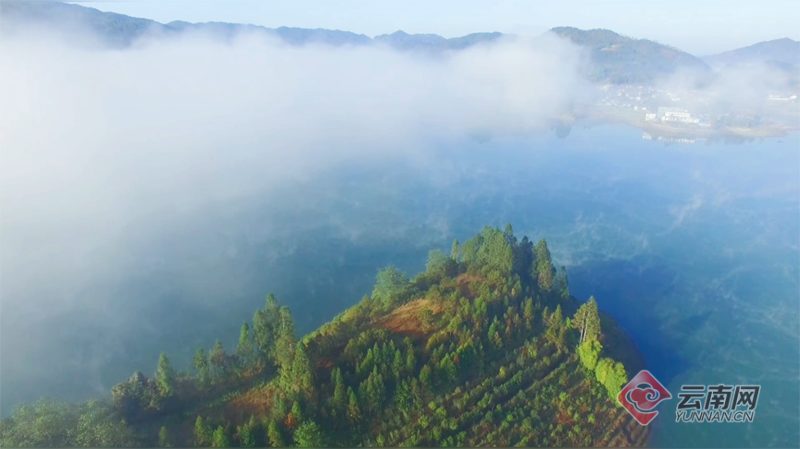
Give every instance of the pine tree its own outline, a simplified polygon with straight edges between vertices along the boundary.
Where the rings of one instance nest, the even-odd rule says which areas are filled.
[[[239,441],[241,447],[255,447],[255,442],[254,427],[253,425],[254,421],[252,418],[249,422],[239,426],[237,426],[237,434]]]
[[[341,372],[340,368],[335,368],[332,372],[332,379],[331,381],[334,386],[334,390],[332,398],[332,404],[335,410],[343,410],[346,404],[347,398],[347,393],[346,389]]]
[[[227,448],[232,447],[231,442],[223,426],[218,426],[214,432],[213,435],[212,447],[219,448]]]
[[[557,272],[554,282],[556,287],[562,298],[569,298],[569,286],[567,273],[566,269],[563,265]]]
[[[193,362],[193,366],[197,372],[199,381],[201,386],[207,385],[209,381],[209,362],[204,350],[200,347],[196,352]]]
[[[217,340],[214,346],[209,353],[209,361],[214,370],[215,377],[223,377],[227,372],[227,356],[225,352],[224,348],[221,342]]]
[[[314,421],[307,421],[300,425],[294,433],[294,438],[295,446],[300,447],[321,447],[325,446],[325,438],[319,426]]]
[[[295,393],[301,393],[308,397],[312,397],[314,392],[314,384],[313,371],[306,350],[305,346],[302,342],[298,342],[295,350],[292,371],[292,376],[294,383],[294,389]]]
[[[406,358],[405,367],[406,371],[413,374],[416,370],[416,361],[414,352],[413,347],[407,345],[407,354]]]
[[[554,270],[552,263],[551,256],[545,240],[543,239],[535,246],[535,272],[532,274],[537,281],[540,291],[547,292],[551,291],[553,286]]]
[[[284,439],[282,434],[276,422],[273,420],[269,422],[268,431],[268,436],[269,442],[272,447],[278,447],[278,448],[287,446]]]
[[[258,310],[253,317],[253,338],[255,349],[263,362],[274,358],[275,354],[276,342],[280,326],[280,307],[272,292],[267,296],[267,303],[264,309]]]
[[[525,321],[526,327],[528,330],[532,330],[534,310],[532,298],[527,298],[524,302],[523,316]]]
[[[597,304],[593,296],[589,300],[589,301],[581,306],[576,313],[572,321],[572,326],[580,330],[581,334],[580,341],[582,342],[588,340],[596,340],[601,333],[600,320]]]
[[[460,252],[459,243],[458,239],[455,239],[452,246],[451,253],[451,257],[455,262],[459,262],[460,258]]]
[[[248,324],[246,322],[241,326],[240,336],[236,352],[241,366],[246,367],[252,360],[253,353]]]
[[[297,341],[295,331],[294,320],[287,306],[280,307],[280,323],[278,331],[278,336],[276,340],[275,357],[276,364],[280,367],[281,378],[279,383],[285,388],[289,387],[293,384],[292,371],[294,358]]]
[[[355,427],[360,424],[361,417],[361,413],[357,398],[355,393],[352,388],[348,387],[348,417],[351,423]]]
[[[159,434],[159,446],[163,448],[169,448],[173,447],[169,436],[166,427],[162,426],[160,429]]]
[[[397,348],[395,351],[393,363],[392,368],[395,378],[400,379],[404,365],[404,363],[401,351]]]
[[[163,352],[160,355],[158,366],[156,371],[155,378],[158,387],[159,393],[162,397],[168,397],[174,394],[176,383],[176,373],[170,365],[168,358]]]
[[[198,416],[195,423],[194,432],[195,444],[199,447],[206,447],[212,444],[213,440],[213,433],[209,425],[205,422],[201,416]]]

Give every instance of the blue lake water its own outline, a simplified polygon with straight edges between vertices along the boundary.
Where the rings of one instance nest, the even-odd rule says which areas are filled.
[[[43,356],[59,375],[40,375],[33,387],[7,365],[3,367],[3,390],[18,392],[8,402],[44,393],[76,398],[103,391],[138,368],[150,373],[163,349],[179,362],[188,363],[194,349],[222,336],[228,348],[235,342],[241,321],[248,320],[270,290],[293,309],[301,332],[310,331],[370,292],[376,270],[390,262],[413,274],[423,268],[427,251],[437,248],[448,250],[454,237],[464,241],[486,225],[513,224],[516,235],[547,239],[556,262],[567,266],[572,294],[582,299],[594,294],[601,309],[613,315],[637,343],[651,372],[676,396],[682,383],[761,384],[762,390],[753,424],[675,424],[675,399],[661,403],[649,445],[678,447],[797,446],[800,441],[800,140],[799,136],[734,143],[667,144],[642,138],[642,132],[622,126],[589,127],[573,127],[568,134],[436,144],[427,159],[361,167],[336,167],[310,181],[284,186],[283,197],[228,204],[194,226],[163,237],[163,245],[132,250],[131,259],[148,259],[157,251],[160,267],[86,289],[85,295],[114,298],[107,308],[116,319],[85,323],[80,309],[47,325],[62,338],[31,351],[24,365],[33,368]],[[80,324],[80,337],[69,330]]]

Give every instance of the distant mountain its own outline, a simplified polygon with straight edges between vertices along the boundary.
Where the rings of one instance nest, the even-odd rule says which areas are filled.
[[[105,43],[114,47],[126,47],[147,32],[169,32],[170,28],[152,20],[132,17],[120,14],[105,12],[90,8],[60,2],[28,1],[0,1],[0,34],[10,34],[30,25],[36,25],[45,27],[50,30],[63,33],[67,38],[76,36],[82,30],[102,37]]]
[[[409,34],[402,31],[396,31],[395,33],[376,36],[373,42],[385,44],[397,50],[457,50],[466,48],[479,43],[489,42],[499,38],[504,35],[498,32],[488,33],[475,33],[460,37],[448,39],[435,34]]]
[[[549,30],[557,35],[568,39],[575,44],[589,50],[591,61],[584,69],[585,75],[594,81],[618,84],[645,84],[681,69],[690,69],[703,73],[711,71],[710,67],[700,59],[685,52],[650,40],[629,38],[609,30],[601,29],[583,30],[570,27],[559,27]]]
[[[9,35],[34,25],[59,33],[68,42],[83,39],[86,32],[98,38],[102,44],[115,48],[126,48],[145,34],[166,38],[177,36],[188,31],[199,31],[227,42],[242,32],[261,33],[275,37],[291,45],[302,45],[316,43],[334,46],[353,46],[384,45],[399,51],[419,51],[430,52],[455,51],[483,43],[494,41],[505,35],[499,32],[476,33],[454,38],[447,38],[434,34],[410,34],[400,31],[371,38],[366,35],[337,30],[293,28],[288,27],[270,28],[255,25],[218,22],[196,23],[177,21],[164,24],[148,19],[132,17],[67,3],[46,1],[0,1],[0,35]],[[800,43],[789,38],[766,42],[720,54],[706,57],[704,61],[683,51],[650,40],[629,38],[605,29],[582,30],[570,27],[557,27],[549,31],[587,50],[589,57],[582,69],[585,76],[594,82],[620,84],[647,84],[681,70],[692,70],[700,74],[711,74],[710,64],[715,66],[752,61],[762,61],[788,73],[795,79],[800,65]]]
[[[19,1],[0,1],[0,33],[9,34],[31,24],[44,26],[51,30],[63,33],[66,39],[74,38],[85,30],[100,38],[103,43],[116,48],[126,48],[146,33],[165,36],[175,36],[187,31],[200,31],[223,40],[229,40],[241,32],[262,33],[275,36],[292,45],[302,45],[310,43],[320,43],[334,46],[353,45],[359,46],[382,43],[399,50],[458,50],[486,41],[497,39],[502,33],[476,33],[461,37],[448,39],[434,34],[419,34],[411,35],[401,31],[388,35],[377,36],[374,40],[366,35],[337,30],[282,27],[274,29],[255,25],[218,22],[194,23],[179,21],[162,24],[152,20],[132,17],[67,3],[44,1],[29,2]]]
[[[756,44],[717,54],[703,57],[703,60],[715,67],[743,64],[758,62],[771,64],[777,67],[788,67],[800,65],[800,41],[796,41],[789,38],[783,38],[774,40],[756,43]]]
[[[308,29],[288,27],[281,27],[274,29],[260,26],[220,22],[192,23],[180,21],[174,21],[163,26],[179,32],[183,32],[188,30],[204,32],[216,37],[226,40],[232,39],[236,35],[242,32],[250,32],[263,33],[274,36],[291,45],[302,45],[310,43],[321,43],[335,46],[350,45],[368,45],[373,42],[368,36],[345,31],[321,29]]]

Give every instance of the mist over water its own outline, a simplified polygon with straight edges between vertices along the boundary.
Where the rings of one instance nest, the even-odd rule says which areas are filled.
[[[673,423],[674,400],[661,404],[650,444],[657,446],[792,446],[800,437],[800,150],[799,136],[729,145],[718,143],[680,146],[642,140],[640,131],[615,125],[546,132],[552,118],[566,111],[585,86],[575,73],[581,54],[562,42],[549,49],[511,41],[435,61],[374,49],[291,48],[252,38],[228,46],[196,38],[166,44],[152,43],[124,52],[77,51],[44,43],[4,43],[0,100],[0,158],[0,248],[0,406],[5,417],[15,405],[46,394],[73,401],[101,395],[136,370],[151,373],[162,350],[179,366],[186,367],[196,347],[209,348],[218,337],[231,349],[240,328],[271,291],[295,313],[299,333],[309,332],[370,292],[377,269],[391,263],[412,274],[422,269],[429,249],[449,249],[452,239],[466,240],[486,225],[513,224],[516,234],[547,239],[556,263],[567,265],[572,293],[583,300],[590,295],[632,335],[651,371],[675,394],[683,383],[760,383],[763,387],[753,425],[690,425]]]

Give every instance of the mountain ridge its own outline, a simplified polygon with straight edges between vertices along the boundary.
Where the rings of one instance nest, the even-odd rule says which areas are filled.
[[[754,63],[763,63],[781,65],[795,66],[796,67],[800,65],[800,41],[796,41],[790,38],[781,38],[772,40],[759,42],[751,45],[711,55],[703,56],[702,59],[713,66],[721,66]]]
[[[63,34],[67,41],[78,39],[76,30],[89,30],[105,45],[118,49],[130,47],[138,39],[149,34],[162,37],[173,37],[187,31],[205,32],[217,39],[229,41],[242,32],[260,33],[274,37],[289,45],[321,44],[335,46],[359,46],[384,45],[395,50],[434,53],[456,51],[482,44],[489,44],[501,38],[515,35],[498,32],[477,32],[458,37],[446,38],[433,33],[411,34],[401,30],[372,37],[348,31],[319,28],[282,27],[270,28],[259,25],[222,22],[207,22],[193,23],[177,20],[165,24],[149,19],[102,11],[88,7],[60,2],[40,1],[35,2],[1,1],[0,6],[0,33],[13,34],[22,24],[37,23]],[[720,65],[717,61],[734,58],[751,60],[759,57],[769,64],[783,71],[795,71],[800,63],[800,53],[793,54],[790,48],[800,47],[800,42],[787,38],[757,43],[749,46],[701,58],[672,46],[647,39],[629,37],[603,28],[585,30],[563,26],[553,28],[547,31],[568,40],[586,52],[587,57],[581,68],[584,76],[594,82],[617,84],[650,84],[679,70],[690,70],[704,76]]]

